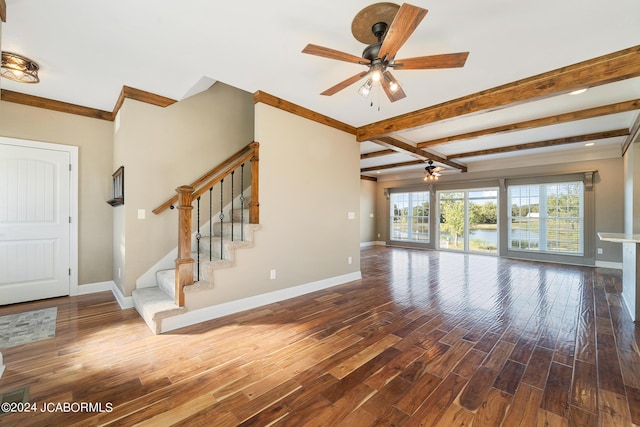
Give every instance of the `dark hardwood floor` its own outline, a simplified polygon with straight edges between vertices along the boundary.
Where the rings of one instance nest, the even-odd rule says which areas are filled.
[[[50,306],[58,306],[57,337],[2,350],[7,371],[0,380],[0,394],[28,386],[28,402],[36,404],[37,412],[0,415],[0,425],[15,426],[121,425],[236,426],[419,426],[631,426],[640,423],[640,331],[622,306],[620,271],[509,260],[486,256],[375,247],[362,249],[362,280],[158,336],[154,336],[134,310],[120,310],[110,292],[0,307],[0,316]],[[65,407],[50,404],[75,401],[76,406]],[[82,409],[80,401],[102,406]],[[59,412],[42,412],[43,403]]]

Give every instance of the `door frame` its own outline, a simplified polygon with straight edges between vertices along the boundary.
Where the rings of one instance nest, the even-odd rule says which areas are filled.
[[[78,161],[78,147],[61,144],[57,144],[38,141],[29,140],[0,136],[0,144],[17,146],[21,147],[38,149],[67,152],[69,155],[71,171],[70,176],[69,201],[69,210],[71,218],[69,242],[69,264],[71,269],[69,279],[69,295],[72,296],[78,295],[78,228],[79,220],[78,197],[79,166]]]

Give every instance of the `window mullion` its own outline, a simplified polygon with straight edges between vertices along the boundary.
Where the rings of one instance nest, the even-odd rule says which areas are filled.
[[[407,232],[408,236],[407,236],[409,240],[413,240],[413,193],[409,193],[409,211],[407,217]]]
[[[542,252],[547,250],[547,221],[548,215],[547,206],[548,208],[547,199],[547,185],[539,185],[539,221],[538,225],[539,229],[539,248]]]

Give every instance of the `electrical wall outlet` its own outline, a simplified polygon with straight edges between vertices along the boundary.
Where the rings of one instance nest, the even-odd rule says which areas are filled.
[[[602,255],[603,253],[603,248],[597,248],[597,254]]]
[[[146,218],[146,213],[145,209],[138,209],[138,219],[140,219],[142,220]]]
[[[276,271],[277,270],[273,269],[271,270],[270,271],[270,279],[272,280],[276,279]]]
[[[348,264],[352,264],[352,258],[350,255],[348,258]]]

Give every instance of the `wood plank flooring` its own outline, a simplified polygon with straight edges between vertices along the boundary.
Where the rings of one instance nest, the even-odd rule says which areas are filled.
[[[53,306],[59,307],[56,338],[2,350],[7,371],[0,380],[0,394],[28,386],[28,402],[36,404],[37,412],[0,415],[0,426],[142,425],[147,426],[451,426],[640,426],[640,329],[631,321],[620,297],[620,271],[509,260],[477,255],[371,247],[362,250],[362,280],[154,337],[134,310],[120,310],[110,292],[0,307],[0,315]],[[101,404],[101,408],[80,408],[79,402]],[[65,412],[60,402],[76,402]],[[58,411],[42,412],[43,403]]]

